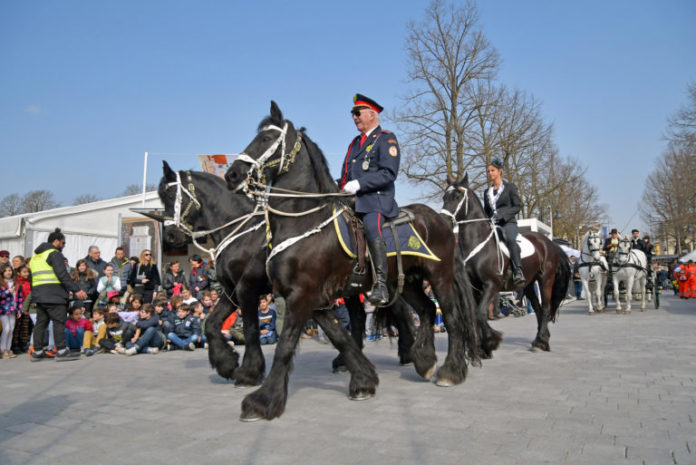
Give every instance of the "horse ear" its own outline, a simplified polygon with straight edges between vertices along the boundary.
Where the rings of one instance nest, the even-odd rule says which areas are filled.
[[[461,184],[468,186],[468,172],[465,172],[464,178],[462,179]]]
[[[453,175],[448,175],[447,178],[447,185],[449,186],[453,185],[456,181],[456,180]]]
[[[165,179],[172,181],[176,179],[176,175],[169,165],[166,161],[163,161],[163,171]]]
[[[272,120],[277,124],[279,125],[281,124],[283,120],[283,116],[281,111],[279,107],[276,102],[272,100],[271,103],[270,115]]]

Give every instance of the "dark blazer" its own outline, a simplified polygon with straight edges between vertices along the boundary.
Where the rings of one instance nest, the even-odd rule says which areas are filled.
[[[497,214],[496,221],[497,224],[502,225],[509,223],[516,223],[516,214],[521,210],[521,202],[519,196],[518,190],[515,184],[509,182],[503,181],[504,189],[496,203]],[[490,187],[483,193],[484,205],[484,209],[487,216],[492,217],[493,215],[493,208],[489,204],[488,191],[494,188]]]
[[[358,180],[361,188],[356,195],[355,211],[361,213],[379,212],[388,218],[397,217],[399,208],[395,200],[395,187],[394,182],[398,174],[400,159],[400,149],[394,134],[377,126],[361,147],[360,142],[360,135],[356,136],[350,144],[344,163],[339,187],[342,188],[348,181]],[[368,170],[364,170],[363,165],[367,159],[369,162]]]

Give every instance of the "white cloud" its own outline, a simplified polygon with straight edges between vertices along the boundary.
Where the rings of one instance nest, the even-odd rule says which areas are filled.
[[[34,114],[38,114],[43,113],[43,110],[40,105],[36,104],[31,104],[33,105],[29,105],[24,108],[25,113]]]

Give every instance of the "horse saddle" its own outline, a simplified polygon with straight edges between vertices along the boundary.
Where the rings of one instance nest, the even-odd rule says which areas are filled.
[[[533,255],[535,251],[534,245],[525,237],[522,234],[518,233],[516,239],[517,244],[520,248],[520,255],[521,259],[523,259]],[[504,235],[500,229],[496,228],[496,232],[498,236],[499,240],[500,247],[504,254],[509,258],[510,254],[504,239]]]
[[[402,207],[398,216],[384,223],[382,230],[382,237],[384,238],[387,248],[387,256],[392,257],[397,255],[397,251],[402,255],[410,255],[417,256],[431,260],[440,261],[440,259],[431,251],[413,226],[412,222],[414,218],[414,213]],[[334,219],[334,225],[337,236],[343,250],[349,257],[356,258],[358,253],[357,242],[349,227],[349,223],[350,219],[345,217],[347,215],[340,215]],[[394,229],[396,230],[396,237],[394,236]]]

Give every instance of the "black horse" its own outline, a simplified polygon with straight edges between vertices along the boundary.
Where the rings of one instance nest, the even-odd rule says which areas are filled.
[[[248,198],[241,196],[229,196],[224,179],[208,173],[186,171],[174,172],[165,161],[163,165],[163,176],[159,188],[159,194],[165,208],[164,215],[146,214],[155,219],[169,223],[164,226],[164,240],[175,247],[185,247],[194,236],[203,237],[212,236],[212,242],[218,246],[215,258],[217,275],[223,287],[221,302],[209,316],[206,326],[206,336],[209,342],[209,359],[211,364],[222,377],[235,380],[237,385],[259,385],[263,379],[265,368],[264,358],[259,345],[257,310],[258,296],[271,291],[271,286],[265,271],[266,246],[263,216],[249,216],[248,221],[242,222],[254,209],[254,205]],[[246,346],[245,355],[241,366],[238,365],[238,354],[223,339],[220,330],[223,322],[238,305],[243,309]],[[404,364],[410,361],[410,351],[413,344],[413,329],[410,323],[405,305],[399,300],[395,305],[387,309],[393,323],[398,327],[399,335],[398,345],[400,362]],[[365,311],[358,297],[354,296],[345,299],[351,318],[351,333],[361,349],[364,335]],[[337,330],[333,318],[326,322],[323,311],[318,317],[327,333]],[[342,371],[346,368],[344,356],[340,354],[332,361],[333,371]]]
[[[489,355],[498,345],[502,336],[487,324],[488,309],[500,290],[512,290],[508,277],[509,260],[505,257],[500,256],[492,230],[491,222],[485,214],[482,204],[468,183],[468,174],[459,182],[450,180],[444,196],[443,213],[449,212],[448,216],[452,220],[455,230],[458,229],[460,260],[464,260],[478,301],[477,311],[478,327],[484,352]],[[534,245],[535,250],[534,254],[522,260],[523,273],[526,279],[524,294],[531,303],[536,313],[538,328],[536,337],[532,344],[532,349],[550,350],[548,323],[555,321],[558,309],[567,292],[570,276],[569,262],[565,254],[559,246],[540,233],[531,232],[523,235]],[[534,289],[534,282],[538,282],[542,301],[540,305]]]
[[[283,414],[287,398],[287,385],[293,357],[300,333],[313,309],[326,306],[343,292],[354,265],[354,260],[342,253],[339,242],[332,228],[326,228],[334,213],[348,210],[330,174],[323,154],[303,130],[296,130],[290,121],[284,119],[278,106],[271,102],[271,115],[261,122],[257,135],[228,170],[225,177],[230,188],[237,191],[246,186],[253,175],[270,183],[279,193],[296,192],[284,197],[269,196],[267,210],[269,215],[272,251],[267,259],[266,268],[276,290],[285,297],[287,314],[270,372],[260,389],[246,396],[242,404],[242,419],[273,418]],[[423,279],[428,279],[442,308],[450,343],[446,361],[436,374],[439,385],[454,385],[462,382],[467,374],[466,355],[477,361],[472,298],[465,273],[456,277],[467,282],[455,286],[454,237],[447,222],[433,210],[423,205],[413,205],[408,207],[416,216],[414,227],[440,261],[408,256],[402,258],[406,277],[402,295],[421,315],[421,324],[412,353],[416,371],[427,379],[433,374],[436,363],[432,325],[436,307],[422,290]],[[396,264],[394,258],[390,262],[390,277],[396,277]],[[265,186],[257,185],[261,199]],[[391,289],[392,295],[396,284],[392,281]]]

